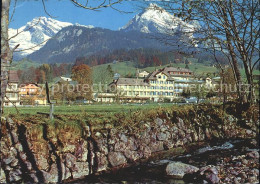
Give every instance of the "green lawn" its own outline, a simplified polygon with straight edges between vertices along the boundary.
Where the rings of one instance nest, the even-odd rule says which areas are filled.
[[[158,103],[155,103],[151,104],[146,104],[142,105],[138,104],[127,104],[123,105],[117,104],[110,104],[112,105],[106,104],[85,105],[74,105],[70,106],[66,105],[60,106],[55,106],[54,109],[54,114],[71,114],[71,115],[87,113],[88,114],[101,114],[101,115],[118,113],[123,112],[130,112],[140,110],[150,109],[162,107],[167,107],[172,106],[174,105],[169,103],[169,104],[164,103],[160,104]],[[28,114],[33,115],[38,113],[36,112],[48,113],[49,111],[49,106],[38,106],[40,107],[34,106],[36,107],[18,107],[17,110],[18,108],[20,114]],[[6,107],[5,110],[5,114],[15,114],[17,113],[15,108],[13,107]]]
[[[95,82],[99,82],[99,77],[102,73],[102,71],[105,71],[108,65],[111,65],[112,69],[114,73],[118,73],[122,76],[124,76],[130,73],[131,74],[135,74],[136,72],[136,68],[133,62],[127,61],[123,62],[121,62],[114,64],[112,63],[95,66],[93,68],[94,80]],[[213,74],[214,72],[218,73],[218,71],[216,67],[214,67],[200,63],[199,63],[194,60],[189,66],[189,69],[195,73],[197,75],[201,75],[205,76],[207,73],[211,73]],[[144,70],[148,72],[153,72],[154,70],[163,68],[167,66],[168,65],[162,65],[164,66],[148,67],[144,68],[140,68],[140,72]],[[178,64],[172,63],[172,66],[175,67],[185,68],[186,64],[180,63],[182,64]],[[240,70],[242,78],[246,80],[246,76],[244,70],[242,69]],[[253,74],[260,74],[260,71],[258,70],[254,70]],[[113,78],[109,79],[112,80],[112,79]]]

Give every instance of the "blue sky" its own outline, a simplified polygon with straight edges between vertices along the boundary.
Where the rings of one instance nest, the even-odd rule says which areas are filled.
[[[124,11],[129,12],[135,12],[130,14],[121,13],[110,8],[105,8],[98,12],[79,8],[75,6],[68,0],[45,0],[46,8],[49,13],[54,16],[56,20],[74,23],[78,23],[84,25],[92,25],[96,27],[101,27],[116,30],[121,27],[128,23],[129,20],[134,17],[134,15],[140,12],[140,8],[137,7],[137,5],[131,2],[124,2],[121,4],[114,7]],[[18,0],[13,18],[13,19],[10,23],[9,28],[18,28],[24,25],[35,17],[44,16],[48,17],[44,10],[41,0],[36,1],[34,0]],[[10,15],[11,15],[13,11],[14,0],[11,0]]]

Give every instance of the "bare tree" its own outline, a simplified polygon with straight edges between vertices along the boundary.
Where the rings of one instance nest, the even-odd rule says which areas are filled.
[[[8,74],[12,61],[13,56],[13,52],[16,50],[19,45],[15,46],[12,50],[9,46],[9,42],[8,42],[10,39],[8,33],[9,20],[9,16],[10,4],[11,0],[2,0],[1,15],[1,97],[0,101],[1,109],[1,113],[3,113],[3,110],[4,104],[3,104],[6,91],[6,89],[8,82]],[[89,10],[97,11],[103,8],[107,8],[109,7],[119,11],[118,9],[113,6],[120,3],[124,1],[122,0],[104,0],[96,2],[92,0],[71,0],[71,1],[75,6]],[[43,5],[43,7],[47,15],[51,16],[47,11],[45,5],[45,1],[41,0]],[[10,18],[12,19],[14,12],[14,10]],[[16,5],[17,0],[15,2]]]
[[[259,52],[259,42],[260,24],[259,24],[257,11],[259,8],[259,1],[255,0],[216,0],[212,1],[190,0],[163,0],[156,2],[162,7],[171,13],[188,23],[194,23],[195,21],[201,25],[183,33],[187,35],[191,34],[195,35],[191,41],[190,46],[195,45],[199,49],[204,49],[212,53],[220,52],[226,56],[230,60],[230,64],[236,80],[237,90],[241,103],[243,98],[243,94],[240,90],[242,83],[243,83],[239,67],[239,61],[242,61],[247,80],[246,82],[249,86],[249,91],[247,95],[247,101],[251,103],[253,102],[254,94],[253,71],[259,62],[259,57],[257,57]],[[175,33],[169,30],[168,37],[157,37],[157,39],[172,45],[179,47],[179,43],[175,41],[176,37]]]

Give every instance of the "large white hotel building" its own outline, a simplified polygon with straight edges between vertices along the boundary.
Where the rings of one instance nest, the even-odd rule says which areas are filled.
[[[154,101],[158,101],[162,100],[167,99],[171,101],[175,98],[179,97],[183,90],[185,88],[192,84],[197,84],[211,86],[211,79],[207,78],[203,80],[195,79],[194,77],[194,73],[188,69],[180,68],[175,68],[170,66],[162,69],[158,69],[151,73],[144,72],[138,73],[136,78],[118,78],[113,81],[109,86],[110,90],[106,93],[94,93],[94,99],[98,102],[112,102],[116,100],[123,102],[143,102],[149,100]]]

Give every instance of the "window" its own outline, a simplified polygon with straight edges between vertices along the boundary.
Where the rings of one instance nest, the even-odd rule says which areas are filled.
[[[161,79],[161,76],[159,74],[158,78]]]
[[[163,81],[160,81],[160,84],[163,84]]]

